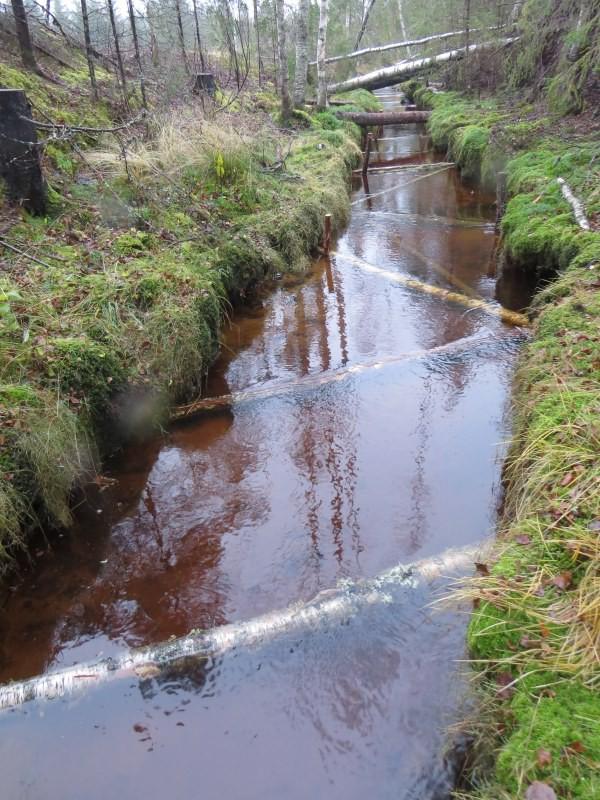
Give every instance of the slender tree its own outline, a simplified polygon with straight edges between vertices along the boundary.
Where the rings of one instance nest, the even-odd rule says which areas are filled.
[[[106,0],[109,14],[111,28],[114,42],[120,81],[123,95],[126,104],[128,103],[127,98],[127,84],[122,56],[118,31],[117,28],[113,0]]]
[[[300,108],[304,106],[306,92],[306,88],[308,64],[308,22],[310,6],[310,0],[300,0],[298,12],[296,39],[296,58],[294,82],[294,95],[293,99],[295,107]]]
[[[143,107],[147,109],[148,107],[145,86],[145,80],[143,66],[141,57],[137,32],[137,28],[134,9],[132,0],[127,0],[128,10],[134,47],[134,51],[139,73],[140,89]]]
[[[469,64],[470,56],[470,26],[471,4],[471,0],[464,0],[464,49],[465,47],[464,56],[464,83],[467,88],[469,88],[470,80],[470,62]]]
[[[200,32],[199,17],[197,4],[197,0],[193,0],[193,10],[195,23],[196,45],[197,43],[198,55],[203,73],[206,70],[202,44]]]
[[[188,58],[185,45],[185,41],[183,25],[182,21],[181,4],[180,0],[175,0],[175,6],[177,23],[178,35],[184,66],[187,73],[189,74],[190,70]]]
[[[407,30],[405,22],[403,0],[397,0],[397,4],[399,21],[401,34],[403,40],[407,40],[408,38]],[[409,45],[407,45],[407,55],[410,57],[412,54],[411,49]]]
[[[371,12],[375,2],[375,0],[369,0],[368,2],[362,18],[361,27],[357,36],[354,48],[356,50],[359,46],[365,32]]]
[[[328,0],[319,0],[319,20],[317,50],[317,71],[318,81],[317,106],[320,110],[326,108],[328,103],[327,98],[326,43],[327,37],[328,15]]]
[[[258,12],[258,4],[257,0],[253,0],[253,4],[254,24],[256,37],[257,55],[257,63],[259,87],[263,86],[262,85],[263,65],[262,61],[260,37],[259,17]]]
[[[275,0],[276,10],[277,39],[278,51],[278,58],[280,77],[281,111],[282,122],[286,125],[290,117],[292,108],[289,90],[289,81],[286,48],[285,12],[284,0]]]
[[[87,63],[90,78],[90,82],[94,99],[98,100],[98,93],[92,49],[90,30],[88,9],[87,4],[87,0],[80,0],[81,4],[82,19]]]
[[[22,60],[24,67],[39,74],[40,71],[35,58],[33,47],[23,0],[11,0],[11,3],[14,17],[16,33]]]

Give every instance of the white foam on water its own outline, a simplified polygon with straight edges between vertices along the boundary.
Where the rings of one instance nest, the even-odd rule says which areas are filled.
[[[128,650],[115,657],[69,667],[29,679],[0,686],[0,709],[12,708],[32,700],[48,700],[84,690],[103,682],[137,674],[143,677],[145,672],[157,674],[161,668],[188,657],[213,657],[223,655],[235,649],[248,648],[264,645],[282,635],[300,633],[308,635],[322,627],[358,614],[368,606],[388,604],[394,601],[390,590],[395,586],[413,588],[431,582],[440,577],[467,571],[472,566],[481,545],[454,550],[449,550],[436,557],[405,565],[400,564],[372,579],[354,581],[342,580],[335,589],[326,590],[307,603],[300,603],[244,621],[221,626],[208,631],[193,631],[186,636],[136,650]]]

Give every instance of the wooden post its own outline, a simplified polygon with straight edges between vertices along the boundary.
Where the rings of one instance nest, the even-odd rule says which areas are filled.
[[[367,174],[369,164],[371,147],[372,147],[373,136],[371,132],[367,134],[366,147],[365,152],[363,158],[362,172],[363,176]]]
[[[330,250],[331,246],[331,214],[326,214],[324,220],[324,247],[323,247],[325,255],[329,255]]]
[[[0,89],[0,176],[6,184],[9,199],[20,203],[32,213],[42,215],[46,212],[47,199],[45,183],[41,169],[36,127],[32,121],[32,111],[24,90]]]
[[[507,200],[507,172],[499,172],[497,175],[496,200],[496,220],[495,225],[496,231],[497,233],[500,229],[501,220],[505,211]]]

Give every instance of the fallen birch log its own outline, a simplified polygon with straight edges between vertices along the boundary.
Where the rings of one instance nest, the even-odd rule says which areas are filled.
[[[405,41],[355,50],[349,53],[330,57],[325,60],[325,64],[335,63],[344,60],[359,58],[368,55],[383,53],[391,50],[426,44],[435,41],[440,41],[454,37],[464,36],[465,32],[463,29],[459,31],[453,31]],[[472,34],[477,33],[483,30],[497,30],[498,26],[493,26],[483,29],[474,29],[469,32]],[[308,66],[316,66],[317,61],[311,61]]]
[[[338,118],[351,121],[360,126],[374,126],[406,124],[426,122],[430,115],[430,111],[400,111],[378,112],[350,112],[338,111],[334,113]]]
[[[465,47],[456,49],[430,57],[426,57],[402,62],[355,77],[329,86],[329,92],[338,93],[360,88],[375,89],[393,85],[407,78],[438,65],[461,59],[465,56]],[[470,45],[468,49],[469,53],[499,47],[505,47],[517,41],[519,37],[508,37],[497,41],[491,41]]]
[[[566,182],[562,177],[558,177],[557,181],[561,188],[561,191],[564,198],[570,205],[573,211],[575,219],[580,228],[586,231],[590,231],[591,230],[589,222],[586,217],[584,207],[582,203],[574,194]]]

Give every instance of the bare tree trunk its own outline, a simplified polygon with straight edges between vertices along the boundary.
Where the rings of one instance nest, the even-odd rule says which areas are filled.
[[[407,40],[408,38],[404,15],[403,10],[403,0],[397,0],[398,13],[400,26],[401,35],[404,40]],[[412,55],[410,45],[407,45],[407,54],[409,57]]]
[[[34,72],[39,73],[39,69],[34,54],[26,13],[24,6],[23,0],[11,0],[11,3],[14,16],[16,33],[23,65]]]
[[[386,52],[392,50],[402,48],[407,48],[413,45],[427,44],[434,41],[439,41],[458,36],[464,36],[465,32],[463,29],[454,31],[389,44],[364,48],[345,54],[326,58],[326,64],[335,63],[344,60],[358,58],[367,55]],[[490,26],[489,28],[481,29],[471,29],[471,34],[485,30],[497,30],[502,26]],[[311,61],[308,66],[316,66],[317,61]]]
[[[300,0],[297,27],[296,50],[295,78],[294,83],[294,106],[300,108],[304,105],[306,92],[306,87],[308,63],[308,21],[310,5],[310,0]]]
[[[195,23],[195,27],[196,39],[198,51],[199,58],[202,71],[204,72],[206,68],[205,63],[200,32],[199,20],[197,4],[197,0],[193,0],[193,10]]]
[[[121,51],[119,37],[116,24],[116,20],[114,10],[113,0],[106,0],[109,13],[110,22],[114,40],[117,62],[123,97],[126,105],[128,105],[127,92],[127,84]]]
[[[136,62],[138,66],[140,82],[140,89],[143,107],[146,109],[148,108],[145,86],[145,81],[143,67],[140,52],[135,19],[135,14],[132,0],[127,0],[128,9],[133,39]]]
[[[285,19],[285,11],[284,0],[275,0],[276,10],[278,57],[280,76],[281,108],[282,123],[287,124],[292,110],[290,94],[289,93],[289,83],[286,46]]]
[[[185,46],[184,30],[182,22],[181,5],[180,0],[175,0],[175,5],[177,21],[178,35],[184,65],[186,73],[190,73],[189,63]]]
[[[464,47],[430,57],[426,57],[400,62],[389,67],[382,68],[329,86],[331,92],[344,92],[359,88],[365,88],[374,89],[392,85],[404,79],[437,65],[464,58]],[[520,37],[508,37],[503,39],[474,44],[470,45],[470,52],[507,46],[518,40]]]
[[[376,0],[369,0],[364,13],[361,25],[355,44],[354,49],[358,48],[365,32],[370,14]]]
[[[327,108],[327,79],[326,56],[326,48],[328,17],[328,0],[319,0],[319,20],[317,50],[317,72],[318,80],[317,103],[317,108],[322,109]]]
[[[50,23],[50,14],[51,0],[46,0],[46,24],[49,25]]]
[[[263,67],[261,52],[260,36],[258,12],[258,4],[257,0],[253,0],[253,4],[254,24],[256,37],[257,53],[257,59],[258,79],[259,87],[262,87]]]
[[[98,100],[98,92],[92,50],[87,2],[87,0],[80,0],[83,26],[86,57],[90,79],[90,83],[92,88],[92,93],[95,100]]]
[[[470,46],[470,20],[471,0],[464,0],[464,28],[465,32],[464,41],[464,84],[467,89],[470,87],[469,50]]]
[[[509,24],[513,25],[516,24],[519,18],[522,8],[524,4],[524,0],[517,0],[514,4],[511,11],[509,19]]]
[[[150,2],[146,0],[146,14],[150,35],[150,41],[151,59],[153,67],[158,68],[160,61],[160,57],[158,45],[158,41],[156,36],[153,15]]]

